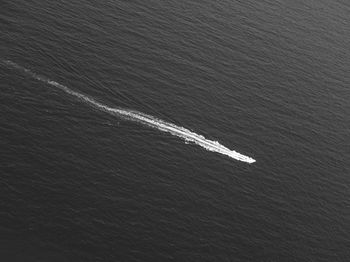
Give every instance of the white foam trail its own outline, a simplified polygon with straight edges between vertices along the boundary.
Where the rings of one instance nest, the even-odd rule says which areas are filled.
[[[2,61],[7,65],[23,71],[32,77],[53,87],[58,88],[92,106],[101,110],[122,118],[137,122],[164,132],[167,132],[175,136],[182,138],[186,141],[192,142],[210,151],[216,152],[230,157],[237,160],[249,163],[253,163],[256,161],[252,158],[241,154],[222,145],[218,142],[207,139],[203,136],[195,133],[185,128],[164,121],[143,113],[126,109],[114,108],[109,107],[83,94],[72,90],[65,86],[33,72],[9,60]]]

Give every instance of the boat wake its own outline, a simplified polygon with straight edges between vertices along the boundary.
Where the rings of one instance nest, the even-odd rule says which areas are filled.
[[[252,158],[241,154],[222,145],[218,142],[207,139],[203,136],[193,132],[183,127],[161,120],[150,115],[143,114],[143,113],[127,109],[113,108],[105,105],[81,93],[75,91],[65,86],[33,72],[9,60],[3,60],[3,63],[7,65],[23,72],[37,80],[59,89],[89,105],[103,111],[118,117],[139,123],[173,135],[181,138],[188,142],[194,143],[210,151],[222,154],[234,159],[248,163],[253,163],[256,161]]]

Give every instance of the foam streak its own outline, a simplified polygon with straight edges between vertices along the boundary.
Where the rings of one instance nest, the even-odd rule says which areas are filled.
[[[210,151],[219,153],[230,157],[237,160],[249,163],[253,163],[256,161],[252,158],[241,154],[222,145],[218,142],[207,139],[203,136],[195,133],[187,129],[156,118],[150,115],[143,114],[143,113],[126,109],[116,108],[109,107],[81,93],[75,91],[65,86],[33,72],[9,60],[5,60],[3,63],[11,67],[15,68],[24,72],[37,80],[59,89],[72,96],[98,109],[118,117],[132,121],[148,126],[184,139],[185,141],[192,142]]]

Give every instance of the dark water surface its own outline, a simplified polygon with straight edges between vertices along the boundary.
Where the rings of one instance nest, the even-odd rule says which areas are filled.
[[[104,1],[76,0],[47,1],[1,0],[0,14],[0,260],[9,261],[349,261],[350,251],[350,5],[347,1],[308,0],[304,1],[220,1],[198,0]],[[9,60],[109,106],[136,110],[189,129],[257,160],[251,165],[209,151],[166,133],[107,114],[6,64],[3,60]]]

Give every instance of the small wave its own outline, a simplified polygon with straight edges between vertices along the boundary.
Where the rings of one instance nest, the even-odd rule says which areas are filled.
[[[194,143],[210,151],[219,153],[227,156],[233,159],[249,163],[253,163],[257,160],[239,153],[220,144],[219,142],[207,139],[203,136],[193,132],[187,129],[143,113],[131,110],[118,108],[113,108],[105,105],[81,93],[75,91],[65,86],[33,72],[9,60],[3,60],[4,64],[20,70],[29,75],[37,80],[59,89],[92,106],[98,109],[118,117],[139,123],[173,135],[181,138],[188,142]]]

